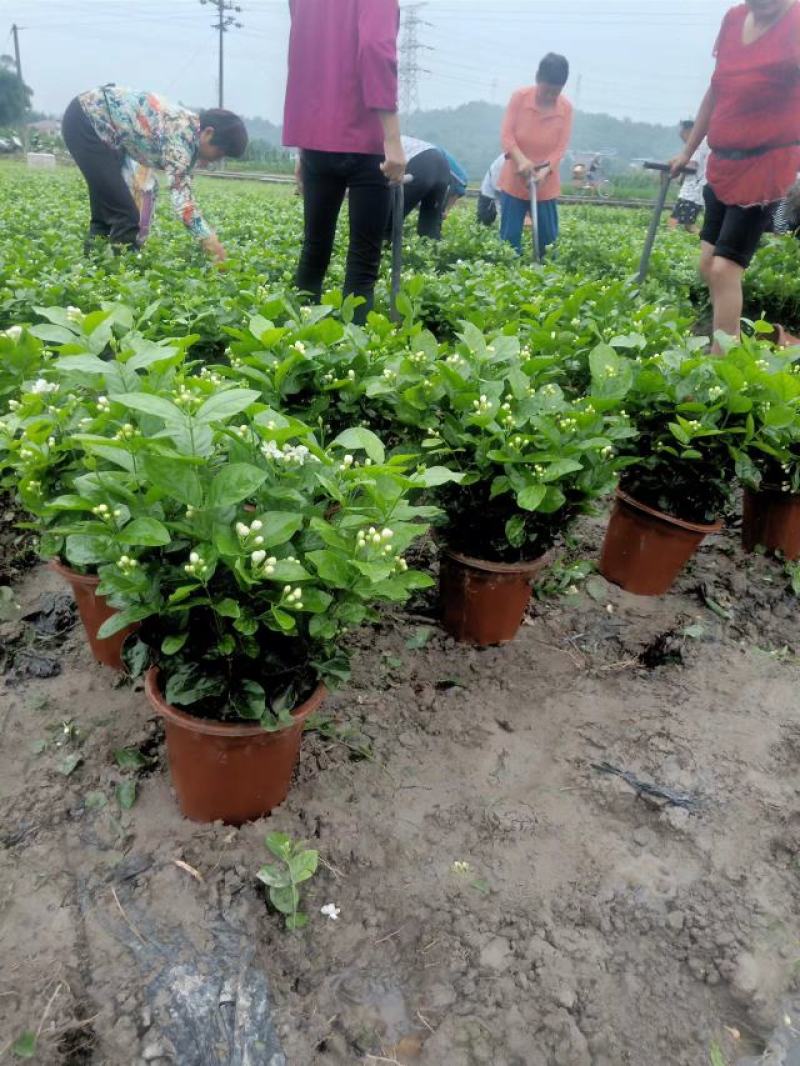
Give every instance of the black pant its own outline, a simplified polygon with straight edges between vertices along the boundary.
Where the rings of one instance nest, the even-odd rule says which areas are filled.
[[[122,154],[105,144],[99,137],[77,98],[67,106],[62,123],[62,132],[65,144],[82,173],[88,186],[91,217],[87,247],[95,237],[101,236],[118,245],[138,246],[140,219],[139,211],[122,174]]]
[[[404,187],[405,205],[404,213],[406,217],[419,205],[418,235],[436,240],[440,239],[443,219],[451,183],[451,176],[449,164],[443,155],[435,148],[431,148],[414,157],[407,165],[406,171],[414,179]]]
[[[317,301],[321,298],[323,280],[330,262],[338,217],[346,191],[349,191],[349,241],[343,294],[363,297],[366,302],[357,309],[353,321],[363,324],[372,305],[375,284],[379,273],[382,243],[390,208],[390,187],[381,169],[383,156],[303,150],[301,158],[304,204],[304,240],[296,281],[297,287]]]
[[[497,218],[498,213],[495,198],[479,194],[477,205],[477,218],[480,223],[487,226],[493,226]]]

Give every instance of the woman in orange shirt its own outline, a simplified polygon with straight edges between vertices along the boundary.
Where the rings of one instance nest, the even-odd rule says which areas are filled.
[[[526,216],[530,211],[530,180],[537,184],[539,248],[540,256],[558,237],[557,198],[560,192],[559,168],[571,136],[573,107],[561,93],[569,77],[569,62],[562,56],[550,53],[540,63],[534,86],[523,88],[514,93],[508,106],[502,126],[501,141],[507,158],[498,183],[501,194],[501,238],[509,242],[521,253],[522,234]]]

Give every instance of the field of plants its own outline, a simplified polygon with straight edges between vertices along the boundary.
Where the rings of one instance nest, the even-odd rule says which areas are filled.
[[[303,305],[291,288],[303,219],[290,189],[200,181],[200,200],[231,255],[226,271],[210,267],[162,206],[154,234],[140,255],[81,257],[86,195],[76,173],[35,174],[0,166],[0,685],[0,1060],[60,1064],[513,1066],[790,1065],[800,1016],[800,810],[797,785],[800,544],[800,350],[775,346],[773,326],[800,323],[800,249],[795,238],[768,238],[748,276],[744,339],[710,358],[705,298],[695,275],[696,240],[683,232],[660,232],[646,284],[634,284],[648,214],[590,206],[564,210],[557,254],[541,267],[521,262],[462,207],[435,247],[407,232],[402,290],[392,318],[385,276],[364,329],[340,294],[341,248],[321,307]]]

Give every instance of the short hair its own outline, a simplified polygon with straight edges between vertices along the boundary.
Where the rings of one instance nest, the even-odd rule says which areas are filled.
[[[689,132],[693,129],[695,124],[695,120],[691,119],[685,119],[680,121],[680,130],[683,132]]]
[[[569,77],[569,63],[563,55],[548,53],[540,62],[536,77],[536,82],[562,87],[566,85]]]
[[[201,131],[207,128],[212,128],[214,132],[211,140],[211,144],[221,149],[226,157],[241,158],[244,154],[247,148],[249,138],[244,122],[240,117],[229,110],[215,108],[201,111],[199,116]]]

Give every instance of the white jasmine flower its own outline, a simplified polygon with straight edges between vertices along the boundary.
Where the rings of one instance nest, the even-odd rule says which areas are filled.
[[[329,903],[321,907],[321,913],[332,920],[337,920],[341,912],[341,908],[336,907],[334,903]]]
[[[38,395],[52,393],[57,391],[60,386],[56,383],[52,383],[43,378],[38,378],[33,384],[30,389],[30,392]]]

